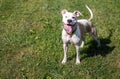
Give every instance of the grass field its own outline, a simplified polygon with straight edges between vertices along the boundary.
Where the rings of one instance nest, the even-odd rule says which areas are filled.
[[[120,79],[120,21],[120,0],[64,0],[0,0],[0,79]],[[95,48],[96,44],[96,42],[88,35],[90,34],[86,34],[85,40],[86,42],[84,48],[80,49],[81,64],[79,65],[75,65],[75,49],[73,45],[69,45],[68,58],[68,62],[64,65],[61,64],[61,63],[63,56],[62,42],[61,38],[62,24],[61,19],[62,17],[60,13],[62,9],[66,9],[70,11],[79,10],[83,13],[84,16],[78,18],[89,18],[89,13],[87,9],[85,8],[85,4],[87,4],[92,10],[94,14],[94,19],[92,20],[96,27],[98,31],[98,35],[101,41],[101,48],[97,49]]]

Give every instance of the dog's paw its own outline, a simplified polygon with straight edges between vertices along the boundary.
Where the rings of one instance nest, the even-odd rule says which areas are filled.
[[[67,62],[64,60],[60,63],[65,64]]]
[[[63,66],[66,62],[62,62]]]
[[[76,65],[79,65],[80,63],[80,61],[76,61]]]
[[[81,45],[80,48],[83,48],[83,45]]]

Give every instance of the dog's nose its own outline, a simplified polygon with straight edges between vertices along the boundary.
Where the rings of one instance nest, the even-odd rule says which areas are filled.
[[[70,19],[67,20],[69,24],[70,23],[73,21]]]

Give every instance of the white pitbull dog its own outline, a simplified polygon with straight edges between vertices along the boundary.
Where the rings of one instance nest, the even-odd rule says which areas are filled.
[[[62,10],[61,13],[63,17],[62,19],[63,25],[62,35],[63,45],[64,53],[64,57],[62,61],[62,64],[65,64],[67,60],[67,55],[68,43],[71,43],[75,45],[76,51],[76,64],[80,64],[80,59],[79,55],[80,49],[80,40],[82,40],[81,48],[82,47],[84,46],[84,36],[83,38],[84,33],[89,32],[97,42],[98,43],[98,47],[100,46],[100,42],[97,36],[96,30],[93,26],[93,24],[89,21],[93,18],[93,14],[92,12],[88,6],[85,7],[89,10],[89,11],[91,15],[92,16],[88,19],[85,19],[77,20],[77,18],[79,15],[83,15],[78,11],[74,11],[73,13],[71,12],[66,11],[68,10]]]

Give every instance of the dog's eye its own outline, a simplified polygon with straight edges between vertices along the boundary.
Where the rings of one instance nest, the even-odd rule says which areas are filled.
[[[71,17],[74,19],[75,19],[75,17]]]

